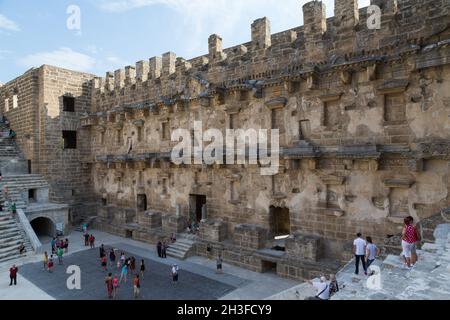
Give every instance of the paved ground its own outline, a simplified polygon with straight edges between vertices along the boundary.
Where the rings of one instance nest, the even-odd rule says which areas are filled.
[[[138,259],[144,258],[148,271],[141,288],[142,299],[174,299],[199,300],[228,299],[232,300],[247,299],[263,299],[300,284],[297,282],[281,278],[273,274],[260,274],[230,265],[224,264],[224,274],[220,275],[215,273],[215,261],[199,257],[192,257],[184,261],[180,261],[173,258],[163,259],[158,258],[154,247],[147,244],[97,231],[91,231],[96,237],[97,246],[103,243],[108,247],[113,247],[124,251]],[[65,268],[56,265],[54,274],[49,274],[42,270],[42,256],[30,255],[17,261],[12,261],[6,264],[0,265],[0,298],[9,300],[20,299],[26,300],[31,299],[106,299],[106,288],[103,282],[106,274],[101,271],[98,248],[94,250],[87,250],[82,239],[81,233],[73,232],[68,237],[70,241],[70,253],[65,259],[65,265],[74,264],[81,266],[82,276],[82,290],[78,292],[69,291],[66,287],[66,280],[71,275],[65,274]],[[8,269],[14,262],[20,269],[17,287],[9,287]],[[170,266],[176,262],[180,268],[180,278],[177,287],[172,285],[170,274]],[[131,299],[133,292],[132,286],[129,282],[119,290],[119,299]],[[50,247],[48,240],[43,239],[44,249],[49,251]]]
[[[44,272],[40,262],[23,266],[20,271],[21,275],[50,295],[59,300],[89,299],[96,300],[107,299],[106,287],[104,283],[104,278],[108,274],[101,269],[98,248],[73,254],[66,258],[63,267],[57,264],[53,273]],[[170,274],[170,266],[144,258],[147,270],[145,279],[141,281],[141,298],[152,300],[168,299],[181,300],[215,300],[236,289],[232,286],[180,269],[178,285],[173,283]],[[81,270],[81,290],[67,290],[66,281],[69,276],[66,272],[67,265],[78,265]],[[126,283],[122,284],[119,290],[118,299],[133,299],[133,288],[131,274]],[[134,256],[137,261],[141,261],[142,257],[125,251],[127,257]],[[115,265],[110,271],[114,274],[121,275]],[[124,247],[116,248],[120,252]]]

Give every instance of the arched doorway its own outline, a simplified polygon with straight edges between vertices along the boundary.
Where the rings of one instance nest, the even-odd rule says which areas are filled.
[[[30,223],[37,236],[41,239],[42,238],[54,237],[56,234],[56,229],[55,225],[51,219],[44,217],[39,217],[37,218],[32,220]]]

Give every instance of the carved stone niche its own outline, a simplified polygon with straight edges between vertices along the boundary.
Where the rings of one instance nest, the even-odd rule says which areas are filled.
[[[199,235],[202,240],[210,241],[215,242],[221,242],[227,239],[228,234],[227,233],[228,227],[226,222],[221,219],[207,219],[200,224],[199,231]]]
[[[287,256],[297,260],[297,259],[316,262],[320,259],[320,238],[319,236],[304,234],[300,232],[296,232],[287,239],[286,240],[286,252]]]
[[[326,175],[321,177],[321,180],[324,184],[329,185],[343,185],[345,181],[345,177],[343,177],[332,175]]]
[[[279,97],[277,98],[271,99],[266,101],[265,104],[269,109],[275,109],[284,108],[286,105],[288,101],[287,98],[283,97]]]
[[[408,178],[403,178],[399,179],[386,179],[384,182],[385,186],[388,188],[397,188],[408,189],[416,182],[412,179]]]
[[[382,85],[377,88],[378,93],[381,94],[385,94],[400,93],[405,92],[409,84],[409,81],[404,79],[391,79],[393,80],[388,80],[383,83]]]

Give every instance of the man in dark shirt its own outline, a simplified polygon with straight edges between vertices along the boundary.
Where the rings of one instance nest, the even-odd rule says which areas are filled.
[[[18,267],[17,269],[16,265],[14,265],[10,268],[9,272],[10,270],[10,285],[11,287],[14,281],[14,285],[17,285],[17,277]]]
[[[85,246],[89,246],[89,238],[90,236],[87,232],[84,236],[85,242]]]

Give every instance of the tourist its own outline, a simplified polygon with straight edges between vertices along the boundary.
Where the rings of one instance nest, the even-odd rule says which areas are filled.
[[[222,269],[222,265],[223,261],[222,257],[219,253],[219,255],[216,262],[217,268],[217,273],[218,273],[222,274],[223,273]]]
[[[16,204],[14,201],[11,206],[11,211],[14,216],[17,212],[17,209]]]
[[[421,240],[421,235],[418,227],[415,225],[413,217],[410,216],[408,217],[412,225],[416,231],[416,242],[412,245],[411,252],[411,263],[413,267],[417,262],[418,260],[417,249],[417,245]]]
[[[380,255],[381,251],[373,242],[372,238],[368,236],[366,239],[367,243],[366,250],[366,268],[369,269],[369,268],[378,256]]]
[[[90,235],[88,233],[84,234],[84,236],[85,246],[89,246],[89,241]]]
[[[322,276],[319,282],[315,282],[309,281],[307,282],[309,283],[314,286],[314,287],[317,291],[317,293],[315,297],[308,298],[308,300],[329,300],[330,296],[329,284],[327,282],[326,277]]]
[[[136,274],[134,278],[133,284],[134,290],[134,297],[136,300],[139,296],[140,292],[140,286],[139,275]]]
[[[330,277],[330,282],[329,287],[330,297],[339,292],[339,286],[335,275],[333,274],[331,274]]]
[[[66,253],[68,253],[69,241],[66,237],[64,246],[65,252]]]
[[[50,257],[49,261],[48,262],[48,270],[50,273],[53,272],[54,263],[53,260],[53,253]]]
[[[118,294],[119,281],[117,275],[114,275],[113,284],[113,297],[115,300]]]
[[[107,259],[106,255],[103,255],[101,258],[101,266],[103,270],[103,272],[106,272],[107,270]]]
[[[15,264],[9,269],[10,275],[10,286],[14,285],[12,284],[17,285],[17,275],[18,269]]]
[[[162,245],[162,258],[167,258],[167,249],[168,247],[165,241],[164,241]]]
[[[171,271],[172,281],[174,284],[178,283],[178,275],[179,269],[177,265],[175,264],[173,265],[172,266]]]
[[[134,274],[136,267],[136,261],[135,257],[131,257],[130,259],[130,263],[129,265],[130,269],[130,273],[133,274]]]
[[[57,249],[58,262],[60,266],[61,265],[63,264],[63,250],[61,247]]]
[[[176,235],[173,233],[172,232],[170,239],[171,243],[175,243],[176,241]]]
[[[412,217],[406,217],[404,220],[404,227],[402,233],[402,241],[403,255],[406,261],[406,267],[410,270],[417,260],[416,248],[416,244],[419,240],[417,229],[413,224],[414,220]],[[414,257],[412,256],[414,251]]]
[[[14,139],[16,136],[16,132],[14,130],[10,129],[9,132],[9,138]]]
[[[91,234],[89,238],[90,249],[91,248],[95,248],[95,237]]]
[[[126,253],[122,252],[120,258],[121,266],[125,265],[126,259],[125,254]]]
[[[124,280],[125,284],[127,280],[128,268],[126,264],[125,263],[122,267],[121,272],[120,281],[118,282],[122,283],[123,278]]]
[[[141,260],[140,270],[141,276],[144,281],[145,266],[144,259]]]
[[[107,277],[105,278],[105,282],[107,289],[108,298],[110,298],[110,300],[113,296],[113,289],[114,291],[113,282],[112,273],[109,273]]]
[[[21,243],[19,247],[19,254],[22,255],[25,251],[25,247],[23,243]]]
[[[46,252],[44,252],[44,256],[43,260],[44,270],[46,271],[48,268],[48,261],[49,263],[48,253]]]
[[[61,239],[60,244],[60,248],[64,250],[65,248],[65,240],[63,239]]]
[[[158,257],[160,257],[161,259],[162,255],[162,243],[160,240],[157,244],[157,249]]]
[[[56,248],[55,250],[56,244],[56,239],[54,236],[53,239],[52,238],[50,245],[51,243],[51,248],[52,254],[55,254]]]
[[[105,249],[103,244],[102,244],[99,249],[100,257],[101,258],[103,258],[105,255]]]
[[[110,251],[109,257],[110,261],[110,266],[113,267],[115,263],[116,259],[116,257],[113,247]]]
[[[366,241],[362,239],[362,234],[358,233],[356,238],[353,243],[353,253],[355,257],[355,262],[356,266],[355,273],[357,275],[359,275],[359,266],[361,260],[365,275],[367,275],[367,269],[365,261],[366,251]]]

